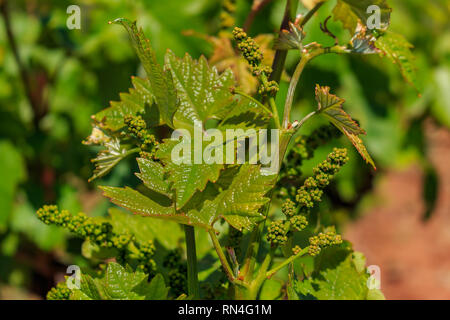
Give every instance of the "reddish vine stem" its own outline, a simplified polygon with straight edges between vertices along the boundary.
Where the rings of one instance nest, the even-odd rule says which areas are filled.
[[[273,71],[270,76],[269,81],[275,81],[279,84],[285,63],[287,54],[288,51],[284,50],[277,50],[273,61],[272,68]],[[295,19],[296,14],[298,6],[298,0],[287,0],[286,6],[283,19],[279,30],[280,34],[285,28],[286,30],[289,26],[289,22]]]
[[[243,29],[244,29],[247,33],[254,21],[257,15],[265,6],[269,4],[272,0],[254,0],[250,14],[247,17],[244,23]]]

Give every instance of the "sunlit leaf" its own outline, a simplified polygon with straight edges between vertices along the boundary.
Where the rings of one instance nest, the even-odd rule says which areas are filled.
[[[175,190],[175,197],[177,210],[181,208],[189,201],[196,191],[203,191],[209,181],[215,182],[218,178],[223,165],[214,163],[210,164],[206,163],[202,158],[199,163],[195,163],[194,154],[195,152],[203,154],[204,148],[198,150],[192,149],[195,145],[194,141],[183,139],[182,141],[168,140],[161,144],[157,152],[157,157],[162,160],[168,173],[168,179],[172,184],[172,189]],[[188,150],[191,150],[192,158],[190,159],[190,163],[176,163],[172,157],[172,149],[180,144],[187,144]]]
[[[174,121],[176,128],[183,128],[192,130],[196,122],[203,124],[209,119],[221,119],[234,107],[235,103],[231,90],[235,82],[232,72],[228,69],[219,75],[218,71],[214,67],[210,67],[206,59],[202,56],[198,61],[193,59],[187,53],[183,59],[178,58],[170,51],[168,51],[165,59],[166,67],[172,71],[172,76],[178,93],[179,101],[179,107],[175,114]]]
[[[144,37],[142,29],[138,30],[135,22],[120,18],[115,20],[114,23],[123,25],[129,34],[137,54],[140,59],[149,79],[154,96],[160,112],[161,117],[169,126],[173,127],[173,117],[178,106],[178,102],[176,90],[173,81],[171,72],[163,69],[163,67],[157,62],[155,53],[150,45],[150,41]]]
[[[136,151],[134,150],[130,150],[122,146],[120,140],[117,138],[111,138],[102,145],[106,148],[99,152],[96,158],[90,160],[95,164],[95,168],[93,176],[89,180],[89,182],[94,180],[105,175],[110,171],[122,160],[129,155]]]
[[[208,229],[210,226],[204,223],[195,216],[191,217],[183,213],[176,213],[173,206],[166,207],[161,205],[137,191],[127,187],[126,188],[110,187],[103,186],[99,188],[102,189],[106,197],[110,198],[110,201],[117,205],[134,213],[144,216],[152,217],[160,219],[172,221],[183,224],[198,226]]]
[[[227,189],[222,192],[212,201],[206,201],[199,215],[202,219],[207,219],[208,223],[212,223],[219,218],[223,218],[235,228],[240,230],[245,229],[249,229],[256,223],[265,218],[259,212],[260,208],[269,201],[269,198],[265,197],[266,193],[273,187],[276,179],[276,175],[266,175],[262,174],[260,165],[243,165],[240,169],[238,174],[234,176],[233,180]]]
[[[136,173],[136,176],[140,178],[143,182],[149,189],[160,193],[169,197],[171,196],[169,183],[165,177],[165,170],[161,164],[147,159],[142,158],[138,158],[137,161],[140,169],[140,173]]]
[[[415,58],[411,51],[412,45],[400,34],[392,32],[386,31],[381,36],[376,39],[375,46],[381,51],[381,55],[386,57],[399,68],[405,80],[412,85],[417,88]]]
[[[358,135],[365,134],[364,130],[360,128],[358,124],[344,111],[343,106],[345,100],[338,97],[336,95],[330,94],[330,87],[321,87],[316,84],[316,100],[318,104],[318,113],[324,116],[343,133],[345,134],[355,147],[366,162],[371,164],[376,169],[374,162]]]
[[[133,272],[126,269],[119,264],[110,261],[107,267],[105,274],[102,278],[92,278],[91,276],[83,274],[80,281],[80,289],[76,289],[72,292],[71,299],[74,300],[162,300],[167,298],[168,289],[165,285],[163,276],[158,274],[148,283],[148,276],[140,271]]]

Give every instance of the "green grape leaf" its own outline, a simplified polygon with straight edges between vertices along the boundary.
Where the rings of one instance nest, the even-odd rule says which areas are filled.
[[[215,182],[219,177],[223,164],[217,164],[215,163],[209,164],[202,160],[199,164],[194,163],[194,159],[187,155],[182,154],[191,160],[190,163],[177,163],[172,160],[172,152],[175,147],[186,146],[187,150],[191,150],[191,154],[198,153],[204,154],[203,153],[205,146],[204,144],[200,150],[194,149],[197,144],[190,140],[184,138],[180,141],[167,139],[160,145],[156,155],[165,165],[165,169],[168,173],[168,180],[172,183],[172,187],[175,191],[176,206],[177,210],[181,208],[189,201],[196,191],[200,191],[204,190],[208,181]]]
[[[150,83],[148,79],[144,79],[137,77],[132,77],[132,83],[134,88],[129,89],[129,93],[120,93],[120,101],[112,101],[109,107],[101,111],[94,115],[94,120],[100,123],[102,128],[114,131],[121,129],[124,125],[124,117],[127,115],[134,115],[145,112],[145,106],[150,106],[154,103],[154,98],[150,87]]]
[[[282,29],[277,40],[276,38],[274,45],[274,49],[279,50],[289,50],[293,49],[298,50],[302,50],[303,48],[302,42],[305,37],[305,33],[301,27],[289,21],[289,30]]]
[[[360,134],[365,134],[365,131],[359,127],[359,126],[343,109],[343,104],[345,100],[336,96],[337,95],[330,94],[330,87],[322,87],[316,84],[315,94],[318,105],[318,112],[325,116],[330,122],[340,129],[343,128],[352,133],[357,135]]]
[[[81,274],[80,283],[80,289],[74,289],[71,294],[70,299],[73,300],[103,300],[105,299],[101,294],[96,282],[90,275],[86,274]]]
[[[316,85],[315,93],[318,106],[317,112],[325,117],[345,135],[349,139],[366,162],[372,165],[374,169],[377,169],[374,162],[358,135],[365,134],[364,130],[360,128],[358,124],[344,111],[343,106],[345,100],[330,93],[330,87],[323,87]]]
[[[337,249],[326,249],[331,251],[340,250],[327,255],[329,256],[332,254],[332,261],[327,261],[325,265],[319,263],[315,273],[310,277],[302,281],[295,281],[295,287],[300,299],[337,300],[365,300],[369,298],[369,290],[367,284],[369,276],[365,269],[359,270],[355,267],[354,256],[348,251],[344,252],[339,248]],[[318,260],[323,257],[317,257]]]
[[[125,212],[117,208],[110,208],[108,212],[110,217],[109,221],[113,227],[114,232],[121,234],[130,233],[141,243],[145,243],[149,240],[156,240],[167,249],[171,250],[176,248],[184,235],[179,224],[169,221],[157,219],[152,219],[148,217],[144,217],[137,215],[133,215],[127,212]]]
[[[177,94],[171,72],[165,69],[157,62],[155,53],[150,45],[150,41],[144,36],[142,29],[138,30],[136,23],[122,18],[120,18],[113,21],[114,23],[123,25],[129,34],[131,40],[137,54],[148,76],[152,91],[162,119],[166,124],[173,128],[173,117],[178,107],[178,102]]]
[[[137,161],[140,169],[140,173],[136,173],[136,176],[143,181],[144,185],[151,190],[155,191],[164,195],[171,197],[170,186],[169,182],[165,178],[165,171],[163,166],[159,163],[146,159],[142,158],[138,158]]]
[[[93,278],[88,275],[82,275],[79,289],[74,289],[71,295],[71,300],[162,300],[167,299],[168,289],[165,285],[162,275],[158,274],[148,283],[148,276],[144,273],[139,271],[133,272],[123,267],[119,264],[112,262],[108,264],[105,274],[102,278]]]
[[[223,119],[227,113],[231,111],[236,103],[231,92],[231,88],[235,85],[235,79],[233,74],[229,68],[220,75],[215,67],[210,67],[205,57],[201,56],[199,60],[194,60],[187,53],[183,59],[178,58],[169,50],[165,57],[166,68],[171,70],[173,79],[177,90],[180,101],[179,107],[175,114],[174,121],[175,127],[193,130],[195,122],[203,124],[207,119]]]
[[[247,165],[241,165],[239,173],[235,176],[227,189],[223,191],[213,200],[207,200],[203,206],[200,212],[194,215],[198,217],[204,222],[212,225],[218,218],[223,218],[231,225],[238,230],[249,229],[256,223],[264,219],[264,216],[259,213],[260,208],[270,200],[265,196],[273,187],[276,180],[276,175],[264,175],[261,171],[261,167],[257,165]]]
[[[354,33],[359,21],[365,26],[367,26],[369,20],[374,15],[374,11],[369,11],[368,8],[374,5],[380,9],[380,14],[379,18],[380,25],[379,30],[386,30],[390,23],[390,16],[392,9],[388,5],[386,0],[339,0],[333,10],[334,19],[342,22],[344,27],[349,30],[352,34]]]
[[[237,99],[235,104],[233,108],[226,116],[221,122],[218,127],[220,130],[224,131],[228,129],[251,129],[266,128],[269,122],[271,115],[263,109],[258,104],[251,100],[245,97],[241,97],[240,99]]]
[[[210,230],[210,226],[203,223],[195,216],[192,217],[182,213],[176,213],[173,205],[169,207],[162,206],[139,192],[128,187],[124,188],[110,187],[104,186],[99,188],[103,191],[104,196],[108,197],[113,203],[136,214],[166,220],[172,221],[183,224],[197,226]]]
[[[392,32],[386,31],[375,41],[375,46],[381,51],[381,55],[386,57],[399,68],[403,77],[408,83],[412,85],[417,89],[418,85],[417,84],[416,73],[415,58],[411,51],[412,45],[400,34]]]
[[[95,165],[95,169],[92,177],[88,180],[89,182],[106,175],[110,171],[122,160],[132,153],[136,152],[136,150],[130,150],[122,146],[120,140],[117,138],[109,138],[106,142],[102,142],[105,149],[99,152],[96,158],[91,160]]]

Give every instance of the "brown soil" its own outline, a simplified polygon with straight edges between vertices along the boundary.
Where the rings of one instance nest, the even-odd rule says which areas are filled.
[[[390,171],[377,183],[375,194],[377,201],[376,205],[363,214],[361,218],[347,227],[344,235],[346,239],[352,241],[356,250],[365,253],[368,265],[378,265],[381,269],[381,288],[387,299],[450,299],[450,168],[449,164],[450,154],[450,132],[444,129],[440,129],[428,122],[426,127],[428,146],[428,156],[437,169],[440,186],[436,206],[431,218],[426,222],[422,221],[425,209],[422,193],[423,172],[419,165],[414,165],[402,171]]]

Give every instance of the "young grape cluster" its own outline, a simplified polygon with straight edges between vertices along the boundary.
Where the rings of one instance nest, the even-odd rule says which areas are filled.
[[[136,240],[134,236],[128,233],[117,233],[113,230],[113,226],[107,221],[89,217],[83,213],[79,213],[75,215],[70,214],[67,210],[59,210],[57,206],[53,205],[45,205],[37,211],[37,215],[40,220],[49,225],[53,224],[67,229],[79,237],[94,243],[102,248],[113,248],[117,250],[117,259],[124,263],[128,263],[149,274],[153,274],[156,269],[156,265],[153,259],[155,248],[152,240],[143,243]]]
[[[306,179],[301,187],[297,189],[295,200],[288,198],[282,203],[281,209],[286,218],[282,220],[275,221],[270,224],[268,228],[267,240],[271,243],[272,246],[283,245],[287,242],[290,232],[296,232],[304,230],[308,226],[308,221],[306,217],[317,202],[321,201],[324,188],[329,185],[330,181],[343,165],[348,161],[347,150],[343,149],[334,148],[332,152],[328,155],[327,159],[317,165],[313,170],[314,175]],[[310,254],[317,254],[321,247],[342,241],[339,236],[326,233],[327,238],[324,240],[321,233],[317,236],[320,241],[317,244],[315,238],[311,238]]]
[[[59,283],[48,292],[46,298],[48,300],[70,300],[70,296],[72,291],[68,288],[65,281]]]
[[[337,235],[335,231],[329,231],[325,233],[319,233],[318,235],[310,237],[309,240],[309,244],[308,253],[312,256],[314,256],[320,253],[321,249],[334,245],[337,245],[342,243],[342,239],[340,235]]]
[[[267,81],[267,77],[271,74],[272,70],[270,66],[265,66],[262,64],[263,56],[259,46],[253,38],[249,37],[245,31],[241,28],[235,27],[232,33],[235,41],[237,42],[237,46],[251,67],[252,73],[255,76],[259,77],[262,81],[261,85],[259,89],[259,94],[264,95],[275,95],[279,88],[279,84],[275,81]]]
[[[163,266],[167,271],[169,285],[175,296],[179,296],[179,295],[187,292],[186,287],[187,289],[187,267],[185,263],[183,263],[180,251],[176,249],[169,252],[166,256],[163,262]]]
[[[285,163],[280,172],[280,181],[287,179],[295,179],[302,176],[301,167],[304,161],[312,158],[316,149],[334,138],[339,138],[342,134],[336,127],[328,125],[324,125],[315,130],[309,135],[301,135],[295,138],[293,147],[287,155],[286,158]]]
[[[132,115],[127,115],[124,117],[125,129],[124,134],[127,134],[138,141],[138,145],[141,149],[140,156],[143,158],[152,159],[154,156],[156,148],[154,147],[159,144],[154,135],[150,134],[147,129],[147,125],[144,119],[139,115],[134,116]]]

